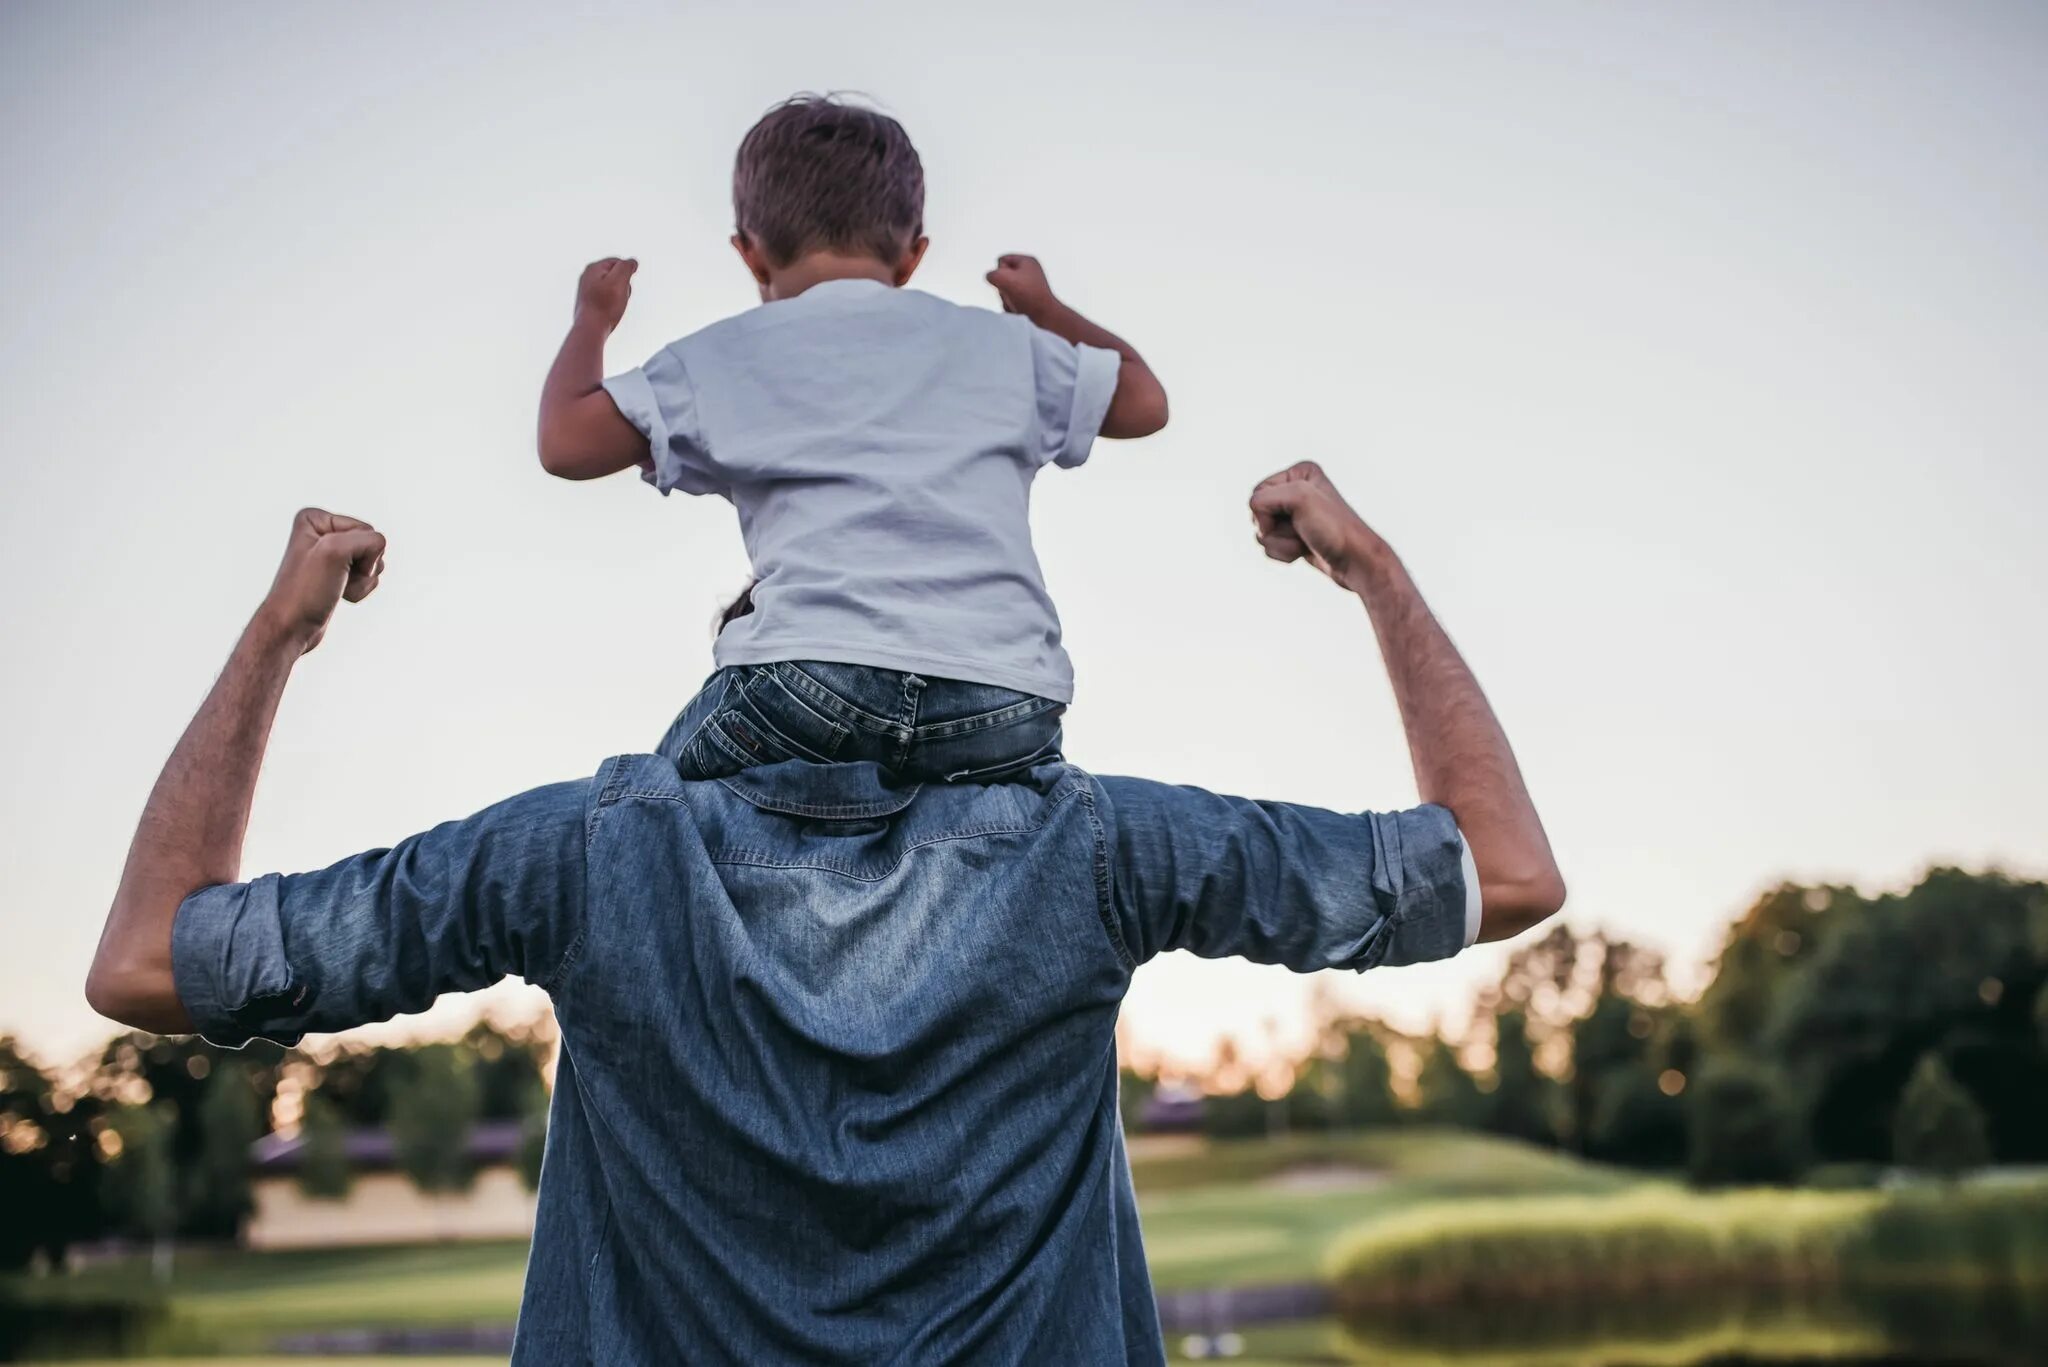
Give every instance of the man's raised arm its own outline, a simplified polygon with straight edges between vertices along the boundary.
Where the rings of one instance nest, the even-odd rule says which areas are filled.
[[[85,988],[93,1009],[126,1024],[159,1033],[182,1033],[193,1028],[173,982],[172,925],[185,898],[202,888],[236,881],[256,781],[278,703],[295,660],[318,643],[339,600],[358,601],[375,589],[382,567],[385,539],[365,522],[309,508],[298,514],[277,576],[212,689],[164,767],[140,820]]]
[[[1422,598],[1393,550],[1353,511],[1315,463],[1302,463],[1259,484],[1250,500],[1259,540],[1269,556],[1282,561],[1306,560],[1363,601],[1376,633],[1408,739],[1420,797],[1453,813],[1478,873],[1482,911],[1479,940],[1508,939],[1558,911],[1565,900],[1564,883],[1506,737],[1476,680]]]

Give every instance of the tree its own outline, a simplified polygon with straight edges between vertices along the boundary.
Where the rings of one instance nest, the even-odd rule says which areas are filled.
[[[1144,1127],[1143,1119],[1145,1110],[1157,1088],[1157,1077],[1126,1066],[1119,1066],[1118,1074],[1119,1114],[1126,1133],[1140,1133]]]
[[[1312,1055],[1297,1068],[1288,1091],[1279,1103],[1284,1109],[1285,1129],[1296,1132],[1328,1131],[1335,1123],[1339,1097],[1339,1074],[1334,1060]]]
[[[1585,1151],[1592,1157],[1608,1162],[1655,1169],[1676,1169],[1685,1163],[1689,1146],[1685,1107],[1677,1095],[1665,1089],[1661,1071],[1645,1064],[1606,1074],[1597,1097]]]
[[[483,1120],[520,1120],[529,1113],[535,1094],[546,1095],[542,1067],[544,1043],[533,1028],[502,1029],[489,1021],[478,1021],[459,1041],[460,1046],[474,1055],[478,1097],[477,1116]]]
[[[541,1180],[549,1118],[549,1099],[544,1092],[533,1102],[529,1113],[522,1119],[520,1143],[516,1159],[518,1172],[523,1186],[530,1192],[537,1191]]]
[[[1490,1131],[1532,1143],[1550,1145],[1557,1139],[1552,1105],[1556,1085],[1537,1068],[1525,1012],[1512,1008],[1495,1016],[1495,1087],[1487,1101],[1485,1126]]]
[[[176,1124],[170,1103],[117,1106],[108,1116],[108,1128],[114,1137],[113,1152],[103,1189],[108,1209],[117,1225],[152,1241],[152,1269],[158,1281],[167,1281],[171,1271],[172,1237],[178,1225],[180,1205],[172,1153]]]
[[[204,1238],[232,1238],[250,1208],[247,1167],[249,1143],[267,1131],[270,1108],[287,1053],[277,1046],[257,1040],[241,1051],[223,1051],[196,1037],[167,1038],[132,1031],[114,1038],[103,1051],[90,1082],[92,1094],[100,1103],[119,1105],[161,1104],[173,1127],[169,1139],[171,1166],[182,1176],[180,1234]],[[222,1075],[232,1075],[241,1085],[239,1092],[214,1092]],[[242,1148],[238,1155],[228,1152],[237,1135]]]
[[[1760,1045],[1773,1010],[1786,985],[1812,960],[1829,930],[1853,917],[1864,904],[1852,889],[1783,884],[1763,894],[1729,929],[1712,980],[1700,998],[1697,1009],[1702,1037],[1716,1052],[1751,1052]]]
[[[1338,1127],[1353,1129],[1392,1125],[1398,1120],[1398,1108],[1392,1085],[1392,1072],[1381,1030],[1370,1022],[1359,1021],[1344,1032],[1343,1055],[1335,1062],[1336,1094],[1332,1119]]]
[[[384,1127],[389,1123],[393,1096],[402,1089],[416,1067],[413,1050],[386,1047],[345,1049],[328,1060],[320,1070],[319,1090],[337,1106],[350,1128]]]
[[[1465,1069],[1452,1049],[1440,1039],[1432,1036],[1422,1044],[1420,1066],[1417,1077],[1418,1113],[1427,1123],[1460,1128],[1477,1128],[1483,1121],[1486,1103],[1472,1074]]]
[[[1899,1100],[1923,1054],[1934,1049],[1967,1092],[1995,1103],[1984,1117],[1992,1152],[2004,1162],[2048,1161],[2048,1109],[2030,1102],[2048,1091],[2048,1052],[2027,1008],[2048,977],[2048,950],[2040,934],[2048,885],[1945,868],[1932,870],[1912,890],[1863,902],[1855,914],[1826,934],[1808,962],[1786,981],[1772,1010],[1760,1051],[1787,1070],[1808,1117],[1808,1132],[1817,1155],[1830,1161],[1882,1163],[1891,1159]]]
[[[1206,1097],[1202,1113],[1202,1125],[1205,1136],[1215,1139],[1236,1139],[1266,1136],[1273,1125],[1268,1113],[1270,1104],[1252,1086],[1247,1085],[1235,1091]]]
[[[1894,1122],[1894,1160],[1902,1165],[1927,1170],[1950,1178],[1989,1162],[1991,1156],[1983,1113],[1968,1092],[1955,1079],[1937,1052],[1930,1051],[1922,1056],[1903,1091]]]
[[[349,1195],[353,1182],[353,1173],[347,1150],[347,1127],[340,1108],[317,1089],[306,1094],[301,1129],[302,1140],[297,1181],[302,1192],[313,1199],[340,1200]]]
[[[234,1237],[254,1207],[250,1177],[251,1145],[266,1132],[254,1085],[240,1068],[225,1065],[212,1069],[200,1095],[198,1122],[200,1145],[197,1160],[186,1169],[188,1186],[186,1228],[211,1237]]]
[[[475,1177],[469,1154],[469,1136],[478,1108],[478,1088],[472,1055],[450,1044],[432,1044],[414,1050],[414,1068],[392,1097],[389,1124],[399,1165],[421,1191],[430,1193],[466,1190]]]
[[[1804,1169],[1805,1155],[1796,1111],[1788,1099],[1784,1080],[1772,1066],[1739,1057],[1725,1057],[1706,1064],[1687,1091],[1688,1169],[1693,1183],[1704,1186],[1770,1184],[1794,1181]]]
[[[23,1266],[39,1254],[55,1261],[69,1243],[94,1235],[100,1225],[97,1152],[91,1127],[98,1105],[59,1092],[40,1068],[19,1049],[11,1037],[0,1035],[0,1213],[0,1269]]]

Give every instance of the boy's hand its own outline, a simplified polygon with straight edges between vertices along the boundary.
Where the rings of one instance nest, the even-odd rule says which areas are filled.
[[[622,318],[630,299],[631,279],[637,268],[637,259],[605,258],[587,265],[580,277],[577,290],[576,312],[579,320],[588,320],[601,326],[607,336],[615,329]]]
[[[1007,254],[998,258],[997,265],[985,278],[997,290],[1005,312],[1020,314],[1036,321],[1049,307],[1057,302],[1038,259],[1027,255]]]

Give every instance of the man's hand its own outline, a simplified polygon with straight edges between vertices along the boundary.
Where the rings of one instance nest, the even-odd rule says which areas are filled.
[[[1302,462],[1264,480],[1254,488],[1250,501],[1258,541],[1269,557],[1286,563],[1304,559],[1333,580],[1353,588],[1346,578],[1367,559],[1384,550],[1385,544],[1348,504],[1315,462]]]
[[[998,292],[1005,312],[1020,314],[1036,321],[1057,302],[1039,262],[1035,257],[1017,254],[1006,254],[998,258],[996,267],[984,277]]]
[[[587,265],[580,277],[577,290],[576,313],[578,321],[587,321],[601,328],[607,337],[621,320],[630,300],[632,277],[637,270],[637,259],[605,258]]]
[[[257,614],[258,621],[303,653],[317,646],[340,599],[358,603],[375,589],[381,575],[386,539],[367,522],[309,507],[296,514],[287,548],[271,587]]]

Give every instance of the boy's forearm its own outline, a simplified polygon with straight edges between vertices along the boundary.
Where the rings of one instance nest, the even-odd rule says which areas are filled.
[[[1074,344],[1093,346],[1115,351],[1126,361],[1144,365],[1142,357],[1133,346],[1064,303],[1055,299],[1030,313],[1030,322]]]
[[[1147,363],[1131,344],[1055,298],[1028,315],[1034,324],[1070,342],[1114,351],[1122,357],[1117,390],[1100,433],[1113,439],[1148,436],[1164,427],[1168,417],[1166,393]]]

